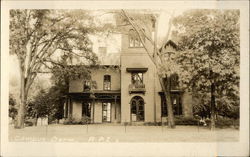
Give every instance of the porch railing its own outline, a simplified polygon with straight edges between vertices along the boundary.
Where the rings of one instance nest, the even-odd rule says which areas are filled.
[[[145,93],[146,92],[145,85],[146,84],[141,83],[139,84],[129,84],[129,93]]]

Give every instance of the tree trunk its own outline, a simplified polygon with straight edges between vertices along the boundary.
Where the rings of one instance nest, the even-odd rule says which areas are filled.
[[[38,119],[38,115],[36,113],[35,120],[35,126],[37,126]]]
[[[215,85],[213,82],[211,85],[211,130],[214,130],[215,128]]]
[[[168,119],[168,126],[171,128],[175,128],[175,125],[173,112],[173,108],[171,100],[171,95],[169,94],[171,94],[170,90],[171,92],[170,81],[170,76],[167,76],[166,79],[166,84],[165,82],[166,87],[164,92],[165,96],[166,103],[167,103]]]
[[[21,72],[21,84],[20,99],[21,101],[19,106],[17,118],[17,122],[15,128],[19,129],[24,128],[25,113],[26,109],[27,93],[25,93],[25,86],[26,84],[24,75]]]

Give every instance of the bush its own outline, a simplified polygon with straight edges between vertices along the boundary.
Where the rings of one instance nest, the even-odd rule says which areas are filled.
[[[225,118],[217,118],[215,121],[215,127],[218,128],[226,128],[233,127],[237,129],[239,128],[239,119]],[[209,126],[211,126],[211,121],[210,119],[206,119],[207,126],[211,127]]]
[[[198,120],[194,118],[190,117],[176,116],[174,120],[176,125],[198,125]],[[148,126],[159,126],[164,125],[164,126],[168,125],[168,122],[146,122],[144,123],[143,124],[143,125]]]
[[[238,128],[239,126],[239,120],[237,120],[229,118],[218,118],[215,122],[215,126],[219,128],[223,128],[232,127]]]
[[[29,121],[25,121],[24,125],[25,123],[25,126],[33,126],[33,122]]]
[[[178,116],[180,117],[175,117],[175,124],[178,125],[198,125],[199,120],[196,119],[191,117],[186,117]]]
[[[70,117],[68,118],[65,120],[64,120],[63,124],[66,125],[73,125],[82,124],[82,125],[86,124],[90,124],[91,120],[91,119],[87,117],[83,117],[83,118],[79,120],[78,118],[78,120],[74,118]]]
[[[163,124],[160,122],[147,122],[143,124],[146,126],[161,126]]]

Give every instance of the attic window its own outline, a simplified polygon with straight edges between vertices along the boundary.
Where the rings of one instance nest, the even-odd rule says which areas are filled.
[[[130,29],[129,32],[129,47],[143,47],[143,45],[140,40],[139,36],[138,36],[136,31],[134,29]],[[142,39],[145,41],[145,38]],[[145,31],[144,29],[143,31]]]

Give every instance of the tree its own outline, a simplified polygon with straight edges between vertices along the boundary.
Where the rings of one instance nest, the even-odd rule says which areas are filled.
[[[26,113],[27,117],[35,118],[38,119],[36,118],[48,117],[50,110],[50,108],[48,96],[45,90],[41,89],[43,90],[40,90],[38,94],[33,100],[29,101],[28,100],[27,107],[27,111]]]
[[[27,109],[26,116],[30,118],[35,118],[37,122],[37,118],[48,117],[49,122],[56,120],[59,121],[59,119],[63,118],[63,109],[64,101],[63,97],[65,96],[65,89],[60,87],[61,86],[53,86],[47,91],[43,90],[40,90],[36,97],[35,97],[27,102]]]
[[[239,105],[239,64],[240,60],[239,17],[239,10],[192,10],[186,12],[178,17],[175,18],[173,22],[176,29],[174,33],[182,51],[179,55],[177,62],[182,66],[182,82],[185,84],[202,100],[204,104],[199,104],[210,106],[211,118],[211,129],[215,128],[215,116],[218,112],[219,106],[235,106]]]
[[[152,12],[148,14],[148,11],[142,11],[142,13],[133,13],[129,14],[129,11],[123,10],[121,12],[121,17],[130,25],[131,25],[135,32],[135,36],[137,36],[142,44],[148,55],[151,60],[156,67],[159,80],[162,89],[164,93],[168,109],[168,126],[171,128],[175,128],[175,124],[174,120],[173,109],[170,93],[171,88],[170,85],[170,76],[175,73],[177,67],[173,66],[173,65],[177,65],[170,59],[169,58],[167,63],[164,59],[163,55],[158,47],[159,43],[157,42],[158,22],[157,14]],[[159,47],[162,47],[169,38],[170,33],[172,24],[172,20],[173,14],[170,15],[172,15],[169,21],[169,25],[167,35],[166,33],[165,42]],[[152,51],[146,43],[144,39],[148,40],[153,48]],[[150,32],[154,32],[154,39],[147,33],[146,32]],[[166,66],[166,62],[168,65],[170,62],[173,64],[169,67]],[[154,26],[154,30],[151,29],[152,23]],[[145,28],[149,29],[145,32]]]
[[[85,11],[77,10],[71,11],[73,10],[23,10],[18,9],[14,10],[10,10],[10,54],[13,54],[17,56],[19,64],[21,80],[20,99],[21,100],[18,111],[17,122],[16,128],[23,128],[25,115],[26,105],[29,90],[34,80],[39,72],[44,72],[43,69],[51,69],[53,64],[58,64],[56,58],[62,54],[70,57],[76,56],[84,58],[84,64],[95,64],[97,58],[91,49],[91,43],[87,35],[89,32],[93,31],[91,17]]]

